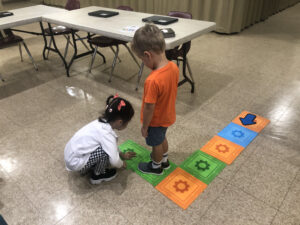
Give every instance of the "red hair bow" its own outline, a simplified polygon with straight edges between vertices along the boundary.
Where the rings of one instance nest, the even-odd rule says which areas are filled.
[[[118,106],[118,111],[120,111],[123,106],[126,106],[125,102],[122,100],[121,100]]]

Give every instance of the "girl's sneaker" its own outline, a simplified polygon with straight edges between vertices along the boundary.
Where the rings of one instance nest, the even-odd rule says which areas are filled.
[[[103,181],[109,181],[113,179],[117,176],[117,172],[116,169],[112,168],[114,169],[106,169],[104,174],[96,175],[95,175],[93,171],[90,179],[91,184],[99,184]]]

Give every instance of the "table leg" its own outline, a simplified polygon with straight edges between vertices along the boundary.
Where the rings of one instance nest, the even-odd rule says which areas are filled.
[[[136,86],[136,92],[138,89],[139,85],[143,70],[144,66],[144,65],[143,61],[140,66],[140,69],[138,73],[138,80]]]
[[[47,40],[44,29],[42,22],[40,22],[40,25],[41,29],[44,42],[44,47],[42,55],[43,53],[43,59],[46,60],[47,58],[45,54],[47,47]]]
[[[185,83],[185,82],[189,82],[191,86],[191,93],[194,93],[194,81],[189,78],[186,73],[186,69],[188,62],[187,64],[186,52],[186,48],[184,44],[183,48],[184,54],[182,62],[183,60],[183,73],[184,79],[182,80],[178,83],[178,87]]]
[[[67,73],[69,77],[69,70],[75,58],[77,58],[77,47],[75,38],[75,34],[74,30],[72,30],[72,34],[71,32],[73,42],[74,52],[74,53],[68,66],[67,67]]]
[[[80,42],[80,39],[76,39],[76,31],[72,30],[71,36],[72,34],[72,39],[74,51],[74,53],[71,59],[69,65],[68,63],[66,70],[67,70],[67,74],[69,77],[69,71],[71,66],[75,59],[77,59],[88,55],[92,55],[93,54],[95,49],[94,49],[91,44],[91,48],[93,49],[86,52],[79,54],[77,54],[78,52],[76,41],[79,40]],[[106,60],[103,54],[102,54],[98,51],[96,51],[98,54],[102,56],[104,63],[106,63]],[[90,34],[87,35],[90,36]],[[71,42],[70,43],[71,45]]]
[[[56,44],[54,36],[51,25],[49,22],[48,25],[50,32],[50,36],[51,36],[54,48],[54,49],[46,47],[48,49],[57,53],[58,53],[58,54],[62,60],[66,69],[67,74],[68,78],[70,76],[69,73],[69,66],[68,66],[66,61],[58,49]]]

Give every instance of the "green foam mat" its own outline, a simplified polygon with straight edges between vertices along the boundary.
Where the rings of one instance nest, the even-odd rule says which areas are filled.
[[[208,184],[225,168],[226,164],[223,162],[199,150],[197,150],[191,155],[182,163],[181,162],[180,168],[181,168],[200,180],[205,183]]]
[[[148,162],[152,159],[150,159],[150,153],[152,152],[143,147],[137,144],[131,140],[127,140],[122,144],[119,147],[122,152],[133,151],[136,153],[136,157],[135,157],[130,160],[126,160],[127,165],[127,169],[133,170],[135,172],[144,179],[150,183],[154,186],[158,184],[174,170],[178,166],[169,160],[170,166],[170,168],[164,171],[162,175],[143,174],[138,169],[138,164],[141,162]]]

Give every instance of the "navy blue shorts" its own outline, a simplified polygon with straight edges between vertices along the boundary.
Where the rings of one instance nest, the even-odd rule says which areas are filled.
[[[165,138],[166,132],[167,131],[167,127],[149,127],[148,130],[148,136],[146,137],[146,141],[147,145],[152,146],[156,146],[162,144]]]

